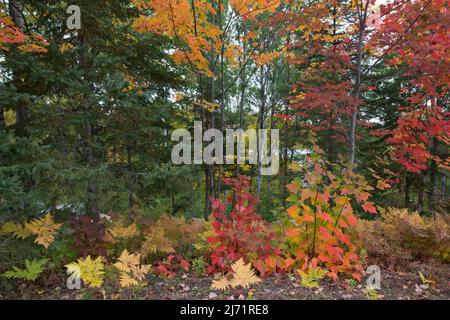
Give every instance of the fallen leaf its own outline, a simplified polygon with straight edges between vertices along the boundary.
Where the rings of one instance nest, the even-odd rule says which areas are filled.
[[[213,292],[210,292],[208,298],[209,299],[213,299],[217,298],[217,294]]]

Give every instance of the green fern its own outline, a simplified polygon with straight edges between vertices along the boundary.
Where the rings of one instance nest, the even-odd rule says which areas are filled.
[[[299,273],[301,277],[301,282],[303,286],[310,288],[319,288],[319,284],[318,281],[322,279],[327,274],[327,270],[320,268],[314,268],[310,267],[307,272],[300,271]]]
[[[192,261],[192,270],[198,275],[204,275],[206,271],[206,264],[202,256],[201,258],[197,258]]]
[[[382,298],[382,297],[378,292],[376,289],[372,288],[366,287],[366,289],[364,290],[366,298],[369,300],[381,300]]]
[[[21,269],[14,266],[13,267],[14,270],[3,272],[3,276],[10,279],[22,279],[30,281],[35,281],[44,270],[45,265],[46,265],[49,259],[44,259],[29,261],[27,258],[25,261],[25,269]]]

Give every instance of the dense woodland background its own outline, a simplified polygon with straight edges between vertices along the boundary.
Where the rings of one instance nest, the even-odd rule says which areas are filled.
[[[320,176],[326,171],[338,175],[348,167],[373,187],[369,205],[354,204],[355,215],[361,219],[378,220],[376,212],[390,207],[410,209],[426,217],[450,213],[449,147],[449,2],[444,0],[380,1],[336,0],[255,0],[251,1],[225,0],[112,0],[36,1],[0,1],[0,223],[11,220],[21,223],[50,212],[61,222],[84,214],[91,217],[137,212],[146,219],[155,220],[163,214],[189,218],[208,218],[213,210],[211,201],[237,193],[222,179],[249,176],[250,190],[257,201],[255,211],[268,221],[276,221],[290,207],[288,186],[296,178],[302,188],[311,184],[306,175],[314,171]],[[261,176],[260,165],[173,165],[171,133],[178,128],[193,130],[194,120],[202,121],[204,128],[280,129],[280,171],[274,176]],[[81,30],[69,30],[66,21],[71,14],[65,11],[71,3],[81,8]],[[322,156],[323,167],[308,166],[306,156],[312,153]]]

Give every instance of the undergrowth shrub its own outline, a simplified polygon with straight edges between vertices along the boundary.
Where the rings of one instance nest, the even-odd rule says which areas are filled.
[[[0,260],[0,272],[1,276],[0,287],[4,284],[8,287],[10,283],[4,283],[3,279],[11,279],[33,281],[37,280],[44,271],[49,274],[49,268],[53,271],[60,270],[66,257],[70,257],[70,251],[67,247],[67,243],[61,237],[61,231],[62,223],[57,223],[50,212],[40,217],[32,218],[27,221],[21,222],[7,221],[0,225],[0,250],[2,258]]]
[[[141,245],[143,238],[139,225],[133,221],[136,219],[132,216],[125,217],[114,213],[106,224],[105,235],[104,239],[106,246],[108,255],[117,257],[122,254],[126,250],[132,252],[138,251]]]
[[[187,271],[190,269],[190,263],[180,255],[168,255],[165,259],[156,261],[153,267],[153,271],[158,274],[171,278],[175,277],[178,271],[182,270]]]
[[[363,211],[374,214],[377,212],[373,203],[367,200],[371,197],[369,191],[373,190],[362,176],[355,174],[350,167],[342,167],[336,164],[333,165],[333,171],[329,170],[331,165],[321,158],[321,150],[316,148],[315,153],[306,155],[305,164],[301,170],[301,176],[288,185],[290,196],[286,199],[293,205],[287,209],[288,217],[284,225],[287,244],[284,250],[295,261],[295,265],[301,267],[296,271],[305,278],[305,272],[318,268],[323,268],[328,271],[326,275],[336,280],[339,274],[349,275],[356,279],[361,280],[363,268],[359,255],[360,249],[358,245],[356,231],[357,219],[354,208],[361,207]]]
[[[83,215],[72,219],[70,226],[73,231],[72,235],[73,241],[73,247],[80,257],[85,257],[90,256],[97,257],[106,255],[106,249],[104,241],[105,239],[105,230],[104,221],[98,218],[94,218],[87,215]]]
[[[232,263],[237,261],[242,258],[260,268],[260,272],[264,272],[263,267],[267,258],[280,255],[281,251],[277,247],[274,242],[275,238],[275,234],[268,223],[263,220],[261,216],[255,213],[256,199],[249,191],[250,187],[250,178],[245,176],[240,176],[237,178],[224,179],[224,183],[232,189],[233,193],[229,193],[225,203],[220,199],[211,199],[212,204],[211,225],[213,229],[213,234],[206,239],[214,249],[210,255],[211,264],[207,268],[208,273],[228,271]],[[227,215],[225,205],[227,204],[231,206],[231,212]]]
[[[206,230],[207,226],[205,221],[198,219],[187,220],[183,217],[179,217],[164,215],[153,224],[143,226],[143,233],[145,238],[142,244],[140,251],[145,258],[151,255],[157,256],[167,254],[172,254],[176,252],[179,254],[190,254],[194,249],[194,244],[198,242],[200,235]]]
[[[450,216],[446,215],[436,215],[433,217],[423,217],[416,212],[410,213],[405,209],[387,208],[389,209],[381,213],[381,219],[372,221],[359,221],[357,230],[363,246],[367,251],[371,255],[381,259],[389,264],[395,264],[417,259],[433,257],[443,262],[450,262]]]

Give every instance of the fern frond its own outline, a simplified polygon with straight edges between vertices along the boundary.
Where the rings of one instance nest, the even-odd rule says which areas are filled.
[[[139,235],[139,232],[136,224],[132,224],[128,226],[125,226],[121,224],[114,225],[106,229],[106,235],[105,240],[111,243],[117,243],[118,241],[130,239],[135,237]]]
[[[164,230],[161,226],[155,225],[156,226],[151,226],[141,248],[141,252],[145,257],[149,254],[154,254],[158,252],[163,253],[174,253],[175,251],[174,245],[175,246],[174,242],[166,237]]]
[[[42,246],[47,249],[54,240],[58,229],[63,225],[61,224],[55,223],[51,214],[49,213],[43,217],[35,219],[29,222],[25,223],[25,228],[29,230],[33,234],[37,236],[34,242]]]
[[[44,259],[29,261],[27,258],[25,261],[25,269],[20,269],[16,267],[13,267],[14,270],[3,273],[3,276],[10,279],[20,279],[32,281],[35,281],[44,270],[45,266],[49,260],[44,258]]]
[[[101,257],[98,257],[94,260],[89,256],[84,259],[80,259],[76,262],[66,265],[67,271],[70,275],[74,275],[78,278],[81,278],[86,285],[91,288],[95,288],[101,286],[103,282],[104,272],[104,265]]]
[[[146,274],[148,274],[150,270],[151,265],[141,265],[140,260],[141,254],[129,254],[126,248],[122,253],[118,260],[120,260],[113,265],[121,272],[120,278],[120,282],[121,286],[125,288],[137,285],[144,281]]]
[[[21,224],[13,223],[15,222],[8,221],[1,225],[0,230],[0,235],[7,235],[12,234],[14,237],[22,240],[32,235],[32,232]]]

